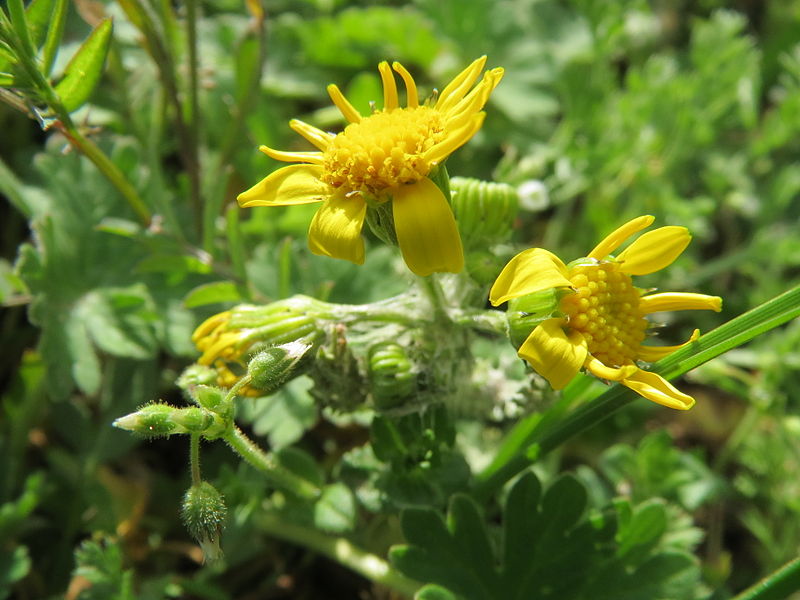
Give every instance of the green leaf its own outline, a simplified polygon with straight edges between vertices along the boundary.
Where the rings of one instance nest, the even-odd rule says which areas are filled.
[[[355,498],[351,490],[341,482],[324,487],[321,497],[314,506],[314,523],[317,528],[333,533],[344,533],[354,530],[356,509]]]
[[[55,88],[56,92],[67,110],[71,112],[81,107],[90,97],[101,77],[104,63],[112,38],[113,25],[111,19],[107,19],[98,25],[76,52],[66,67],[64,77]]]
[[[193,308],[210,304],[233,302],[239,302],[244,301],[238,287],[235,283],[228,281],[220,281],[201,285],[193,289],[186,296],[183,302],[184,306],[188,308]]]
[[[314,483],[317,487],[322,487],[324,483],[324,475],[320,467],[316,462],[313,457],[306,452],[296,447],[286,447],[278,450],[275,454],[278,461],[282,466],[300,477]]]
[[[667,524],[667,515],[663,501],[656,499],[652,499],[636,507],[628,522],[620,521],[620,526],[617,535],[617,540],[619,547],[617,552],[618,556],[623,556],[631,551],[638,552],[643,552],[643,546],[651,546],[655,544],[666,530]]]

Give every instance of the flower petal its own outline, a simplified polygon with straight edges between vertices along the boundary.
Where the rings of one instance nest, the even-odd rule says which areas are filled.
[[[598,378],[610,381],[620,381],[632,375],[640,369],[634,365],[627,365],[617,368],[607,366],[598,359],[590,355],[583,366],[593,375]]]
[[[329,198],[319,209],[312,220],[308,234],[308,246],[314,254],[347,260],[359,264],[363,264],[365,254],[364,243],[361,232],[366,212],[366,203],[359,197],[348,197],[338,194]]]
[[[636,374],[625,379],[621,383],[639,394],[649,400],[667,407],[679,410],[687,410],[695,404],[695,400],[690,396],[683,393],[678,390],[667,381],[657,374],[640,369]]]
[[[298,119],[292,119],[289,124],[291,128],[320,150],[325,151],[330,143],[335,137],[335,135],[321,130]]]
[[[463,269],[464,261],[462,244],[453,213],[441,190],[429,178],[424,178],[414,184],[401,186],[393,190],[393,214],[397,239],[405,261],[411,271],[420,276],[427,276],[434,272],[459,272]]]
[[[356,123],[360,122],[362,117],[358,111],[345,97],[335,84],[330,84],[327,88],[330,97],[335,106],[337,107],[348,122],[352,123]]]
[[[419,100],[417,88],[414,79],[404,66],[398,62],[393,62],[392,67],[402,78],[406,87],[407,95],[406,105],[410,108],[415,108],[419,106]]]
[[[398,108],[399,104],[396,82],[388,62],[384,61],[378,65],[378,67],[382,82],[384,97],[384,111],[390,111]]]
[[[700,333],[699,329],[695,329],[689,339],[685,343],[671,346],[650,346],[640,345],[636,355],[638,359],[650,363],[655,362],[694,341],[699,338]]]
[[[264,145],[260,145],[259,151],[276,160],[285,162],[306,163],[321,165],[323,161],[323,152],[291,152],[275,150]]]
[[[447,111],[460,101],[477,79],[486,64],[487,58],[485,55],[476,60],[454,78],[444,89],[439,96],[435,106],[436,110]]]
[[[322,173],[322,168],[315,165],[291,165],[277,170],[246,191],[238,195],[237,200],[242,207],[296,205],[323,201],[330,193],[329,186],[320,180]]]
[[[648,215],[635,218],[623,225],[605,237],[586,257],[602,260],[612,253],[629,237],[633,234],[649,226],[654,221],[655,217]]]
[[[691,241],[691,235],[686,227],[672,226],[667,226],[645,233],[637,239],[616,258],[617,262],[621,264],[621,272],[632,275],[644,275],[655,272],[668,266],[682,253]]]
[[[482,81],[476,86],[457,104],[447,112],[452,116],[473,113],[480,111],[485,105],[494,89],[498,85],[504,74],[504,68],[495,68],[485,73]]]
[[[568,272],[566,267],[558,257],[544,249],[538,248],[533,248],[524,251],[513,257],[503,269],[490,290],[490,302],[496,306],[510,299],[543,290],[559,287],[568,287],[572,285],[567,276]]]
[[[580,333],[573,331],[568,335],[564,332],[562,319],[548,319],[535,328],[519,349],[518,354],[530,364],[534,370],[547,379],[553,388],[557,390],[563,389],[574,377],[584,363],[588,353],[586,341]]]
[[[719,296],[711,296],[703,294],[674,292],[668,293],[653,294],[641,297],[639,301],[639,308],[646,314],[664,311],[689,310],[711,310],[718,312],[721,310],[722,300]]]
[[[447,158],[451,153],[471,139],[471,137],[481,128],[486,114],[482,112],[474,115],[458,129],[447,131],[444,139],[424,152],[422,156],[423,161],[432,164],[437,164]]]

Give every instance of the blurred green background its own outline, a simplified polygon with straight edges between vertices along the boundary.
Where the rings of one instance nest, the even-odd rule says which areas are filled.
[[[486,126],[447,162],[450,173],[517,185],[524,202],[507,252],[542,245],[568,260],[585,254],[600,238],[630,217],[652,213],[660,224],[686,225],[695,237],[685,255],[658,279],[659,288],[722,295],[723,314],[670,314],[663,337],[676,342],[695,328],[709,329],[775,296],[800,278],[800,1],[417,0],[412,2],[272,1],[259,4],[217,0],[198,4],[199,111],[181,125],[165,80],[183,87],[187,79],[183,3],[74,1],[70,7],[60,65],[104,16],[114,17],[114,36],[103,80],[74,120],[113,160],[158,217],[147,229],[92,164],[72,151],[61,134],[0,103],[0,228],[0,299],[4,302],[0,327],[0,598],[299,598],[389,598],[389,592],[298,546],[277,541],[259,529],[258,508],[267,485],[219,444],[204,446],[204,471],[225,495],[232,512],[223,542],[226,564],[203,566],[201,554],[178,520],[179,500],[189,483],[186,446],[177,440],[138,441],[109,423],[151,399],[182,402],[173,379],[195,357],[190,331],[204,318],[239,301],[267,302],[299,292],[338,302],[369,302],[403,291],[409,282],[395,254],[372,239],[364,268],[314,256],[306,249],[305,232],[314,207],[239,211],[234,197],[278,165],[255,150],[260,143],[290,151],[306,147],[287,125],[292,117],[335,131],[342,123],[324,88],[334,81],[363,113],[382,96],[376,63],[397,59],[412,72],[425,96],[482,53],[507,72],[487,107]],[[795,321],[690,373],[681,385],[698,399],[695,409],[682,415],[637,402],[546,460],[540,474],[573,470],[599,505],[616,495],[639,502],[658,496],[669,502],[671,527],[697,549],[702,579],[686,597],[728,598],[799,553],[800,532],[800,326]],[[275,449],[297,443],[323,463],[365,443],[366,427],[320,414],[300,380],[267,404],[246,409],[243,419],[255,436]],[[461,432],[478,453],[514,420],[471,420]],[[152,18],[159,43],[172,62],[162,62],[132,17],[140,4]],[[201,168],[195,183],[186,172],[186,144],[196,140]]]

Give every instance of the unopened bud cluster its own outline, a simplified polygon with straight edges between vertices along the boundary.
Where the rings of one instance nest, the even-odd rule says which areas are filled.
[[[507,240],[512,231],[514,222],[518,212],[519,197],[515,188],[507,184],[483,181],[471,178],[453,177],[450,181],[453,210],[457,220],[463,243],[467,247],[480,248]]]
[[[369,352],[369,375],[371,392],[376,408],[392,408],[408,400],[415,392],[417,385],[417,374],[414,365],[403,348],[395,343],[387,342],[374,345]]]

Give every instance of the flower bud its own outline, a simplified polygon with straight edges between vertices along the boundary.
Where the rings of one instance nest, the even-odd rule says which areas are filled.
[[[452,192],[452,204],[464,245],[468,247],[483,247],[505,241],[510,236],[518,210],[519,198],[515,188],[507,184],[482,181],[470,178],[454,177],[450,180]]]
[[[413,364],[402,347],[394,343],[381,343],[369,348],[369,377],[372,396],[376,407],[382,409],[395,407],[407,399],[415,392],[417,383],[417,375]]]
[[[113,426],[148,437],[158,437],[176,434],[198,433],[208,438],[218,437],[226,431],[229,425],[226,419],[215,413],[206,410],[200,407],[191,407],[177,408],[163,403],[155,403],[144,406],[135,412],[115,420]]]
[[[181,374],[176,382],[179,388],[186,390],[199,385],[215,385],[217,378],[217,373],[215,369],[205,365],[194,364],[187,367]]]
[[[250,385],[260,391],[262,395],[267,395],[277,390],[292,377],[298,375],[297,368],[301,361],[313,346],[296,340],[282,345],[268,348],[255,355],[248,364],[248,373],[251,379]]]
[[[181,512],[182,519],[189,532],[200,544],[206,560],[211,561],[218,559],[221,555],[219,544],[221,533],[224,528],[227,511],[223,496],[209,483],[203,480],[199,485],[195,485],[189,488],[184,497]]]

